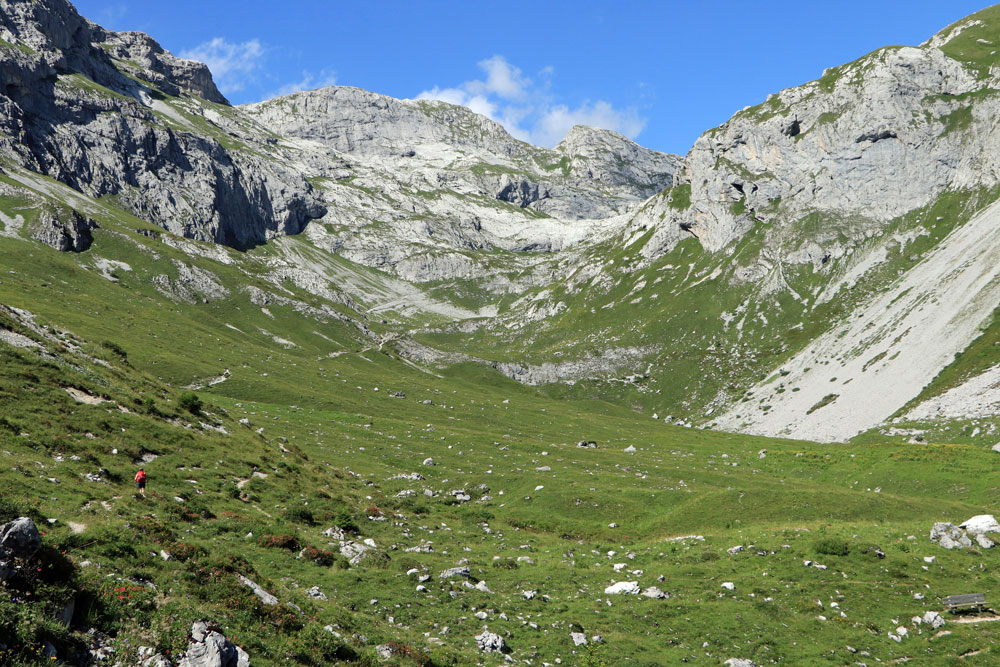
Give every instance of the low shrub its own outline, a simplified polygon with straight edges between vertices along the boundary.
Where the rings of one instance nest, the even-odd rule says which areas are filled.
[[[204,406],[203,402],[194,392],[182,392],[178,399],[178,404],[180,408],[189,412],[194,415],[200,415]]]
[[[846,540],[841,538],[828,537],[820,539],[814,546],[814,550],[819,554],[838,556],[847,556],[850,551],[850,545]]]
[[[279,548],[294,551],[298,550],[300,547],[298,540],[295,536],[286,534],[284,535],[274,535],[266,534],[261,536],[259,541],[259,545],[265,548]]]

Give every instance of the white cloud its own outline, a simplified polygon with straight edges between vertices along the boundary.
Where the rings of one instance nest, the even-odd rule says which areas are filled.
[[[536,84],[502,56],[497,55],[477,63],[485,74],[485,78],[465,82],[456,87],[444,88],[436,86],[419,94],[416,99],[433,99],[464,106],[501,124],[516,138],[543,146],[552,146],[560,141],[573,125],[582,124],[616,131],[633,139],[644,129],[647,121],[639,115],[635,108],[617,109],[608,101],[583,102],[574,108],[554,101],[551,89],[554,69],[550,66],[544,68],[537,74],[541,81]]]
[[[336,85],[336,73],[324,70],[317,74],[306,71],[302,71],[302,79],[298,81],[289,83],[282,86],[270,94],[265,97],[268,99],[306,90],[311,90]]]
[[[216,38],[180,53],[180,57],[201,61],[208,66],[219,89],[226,94],[241,91],[249,81],[254,80],[254,74],[260,67],[265,52],[259,40],[255,39],[240,43],[234,43],[220,37]]]

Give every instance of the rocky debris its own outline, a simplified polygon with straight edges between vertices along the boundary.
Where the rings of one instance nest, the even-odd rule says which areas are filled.
[[[336,526],[328,528],[321,533],[325,537],[327,537],[333,540],[342,541],[346,539],[346,534],[344,530]]]
[[[655,599],[665,599],[669,598],[669,594],[666,593],[657,587],[649,587],[643,590],[641,594],[645,597]]]
[[[626,453],[636,453],[637,449],[634,445],[630,445],[623,450]]]
[[[509,650],[503,637],[484,629],[482,633],[475,636],[477,646],[482,653],[505,653]]]
[[[190,642],[187,650],[179,662],[177,667],[250,667],[250,659],[247,653],[230,642],[223,633],[220,627],[205,621],[198,621],[192,625]]]
[[[634,595],[638,595],[641,589],[637,581],[623,581],[614,583],[605,588],[604,593],[610,595],[621,594]]]
[[[322,592],[318,586],[314,586],[306,591],[306,595],[311,599],[325,601],[329,598]]]
[[[577,442],[577,447],[580,448],[596,449],[599,447],[595,441],[584,441]]]
[[[724,666],[729,667],[757,667],[756,663],[752,660],[744,658],[730,658],[723,663]]]
[[[396,652],[392,644],[380,644],[375,647],[376,654],[379,658],[383,660],[387,660],[391,659]]]
[[[727,549],[727,553],[731,555],[735,555],[739,553],[744,551],[744,545],[738,545]]]
[[[948,522],[939,522],[934,524],[930,532],[930,538],[932,542],[936,542],[942,547],[946,549],[963,548],[972,546],[972,541],[967,531]],[[985,537],[984,533],[978,533],[975,535]],[[979,527],[978,522],[974,526]],[[987,537],[985,541],[989,541]]]
[[[137,652],[141,667],[173,667],[172,662],[164,655],[156,653],[155,648],[144,646],[140,646]]]
[[[279,601],[276,596],[269,593],[256,583],[243,575],[239,575],[239,582],[251,589],[264,604],[270,606],[277,605]]]
[[[433,458],[429,457],[423,460],[422,465],[427,466],[434,466],[435,462]]]

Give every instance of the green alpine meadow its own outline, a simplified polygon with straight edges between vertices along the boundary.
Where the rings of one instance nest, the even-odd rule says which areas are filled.
[[[1000,7],[987,8],[912,46],[888,46],[771,96],[703,134],[684,157],[652,151],[613,131],[577,125],[553,149],[528,144],[467,107],[426,99],[400,100],[344,85],[299,92],[248,105],[231,105],[205,64],[173,55],[145,33],[110,31],[81,16],[67,0],[0,0],[0,665],[191,667],[398,665],[993,665],[1000,661],[1000,474]]]

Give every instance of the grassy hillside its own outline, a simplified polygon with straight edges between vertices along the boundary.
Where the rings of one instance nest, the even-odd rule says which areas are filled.
[[[135,663],[139,645],[175,656],[186,647],[191,621],[213,620],[259,664],[373,663],[376,645],[397,641],[395,664],[496,664],[504,659],[479,654],[473,638],[484,626],[506,638],[513,660],[570,664],[718,664],[730,656],[797,664],[854,662],[846,645],[884,661],[907,657],[936,665],[968,653],[962,664],[991,664],[992,624],[948,624],[946,636],[911,626],[910,617],[941,608],[940,597],[969,591],[994,596],[994,550],[945,551],[926,539],[931,524],[996,511],[995,454],[962,444],[833,446],[752,438],[665,425],[627,407],[581,398],[560,401],[473,364],[430,373],[405,363],[347,322],[310,320],[282,304],[256,305],[234,290],[231,297],[170,301],[146,280],[180,261],[210,270],[226,285],[254,280],[231,264],[185,255],[107,220],[88,254],[67,256],[18,239],[0,239],[5,265],[19,268],[0,277],[0,301],[38,314],[33,321],[15,311],[4,312],[0,327],[25,348],[0,343],[0,428],[2,519],[28,513],[45,533],[38,573],[0,594],[0,641],[10,664],[40,663],[48,641],[68,663],[86,649],[89,627],[105,633],[123,664]],[[373,540],[377,547],[352,566],[323,530],[340,525],[350,541]],[[605,587],[620,580],[663,589],[669,599],[604,594]],[[228,379],[196,392],[205,406],[195,415],[180,386],[218,376],[228,367]],[[98,257],[128,263],[114,281],[92,268]],[[238,582],[247,576],[280,600],[268,607]],[[139,464],[149,472],[148,495],[137,498],[130,481]],[[71,597],[77,603],[68,629],[53,619]],[[580,630],[605,642],[575,647],[569,633]],[[441,579],[441,571],[464,564],[471,579]],[[909,625],[912,635],[899,644],[887,635]],[[580,440],[597,442],[597,450],[576,447]],[[316,585],[327,601],[305,595]]]

